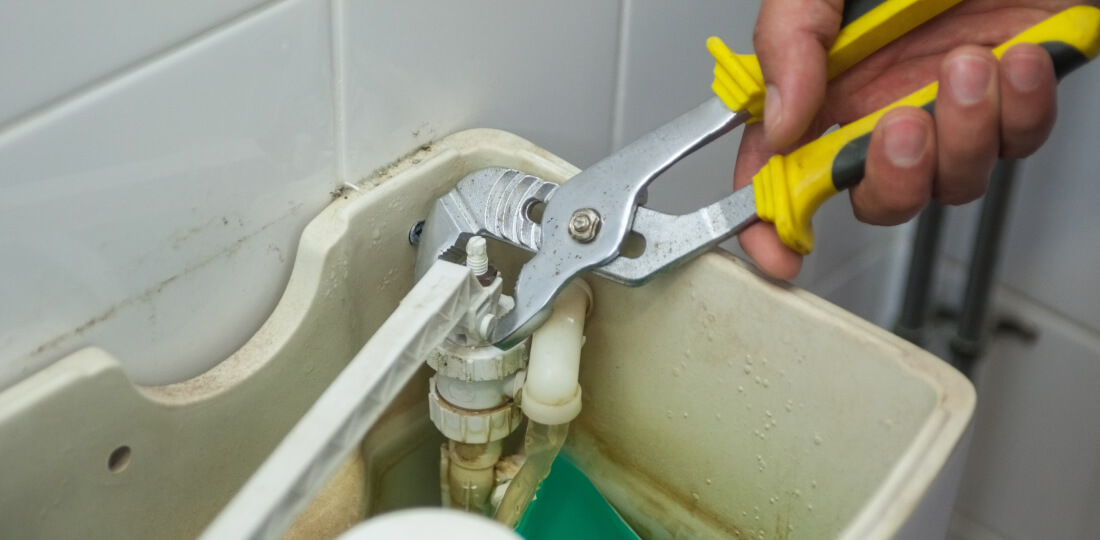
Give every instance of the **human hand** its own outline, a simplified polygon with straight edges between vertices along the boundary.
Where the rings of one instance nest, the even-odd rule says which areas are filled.
[[[745,127],[734,175],[735,188],[745,186],[773,153],[789,150],[820,135],[827,127],[856,120],[935,80],[940,81],[935,120],[920,108],[906,107],[890,111],[877,123],[869,146],[863,182],[849,191],[856,218],[871,224],[894,225],[910,220],[933,198],[942,204],[964,204],[983,194],[997,157],[1018,158],[1032,154],[1048,137],[1056,115],[1054,70],[1048,54],[1037,45],[1021,44],[1008,49],[999,62],[988,49],[1067,7],[1088,2],[1065,0],[967,0],[876,52],[826,85],[826,51],[836,36],[841,20],[842,0],[763,0],[753,40],[768,88],[763,122]],[[741,245],[765,273],[784,279],[795,278],[801,267],[802,257],[782,244],[771,224],[759,223],[740,233]]]

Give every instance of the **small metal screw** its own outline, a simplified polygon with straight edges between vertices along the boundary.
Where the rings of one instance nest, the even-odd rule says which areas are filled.
[[[597,235],[599,231],[601,222],[601,216],[594,209],[588,208],[584,208],[574,212],[569,221],[569,230],[570,236],[578,242],[585,243],[592,241]]]
[[[408,240],[410,244],[415,246],[419,245],[425,222],[422,220],[415,223],[410,230],[408,234]]]

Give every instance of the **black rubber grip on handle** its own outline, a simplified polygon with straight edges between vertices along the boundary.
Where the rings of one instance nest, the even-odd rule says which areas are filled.
[[[888,0],[849,0],[844,2],[842,17],[841,27],[846,26],[869,12],[874,8]]]
[[[1042,42],[1040,46],[1050,54],[1053,62],[1056,76],[1059,81],[1065,76],[1089,62],[1089,59],[1083,52],[1072,46],[1060,41]]]
[[[861,181],[865,174],[865,164],[871,133],[867,133],[852,140],[841,149],[833,161],[831,169],[831,176],[835,188],[839,191],[853,187]],[[1078,68],[1089,62],[1088,57],[1078,49],[1063,42],[1050,41],[1038,44],[1049,53],[1052,59],[1056,76],[1059,80]],[[935,110],[935,99],[921,107],[934,116]]]

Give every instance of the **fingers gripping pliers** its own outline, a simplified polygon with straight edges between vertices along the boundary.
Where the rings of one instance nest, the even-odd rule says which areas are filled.
[[[521,269],[515,288],[515,307],[494,326],[490,340],[503,349],[523,340],[545,320],[555,296],[573,279],[587,271],[635,287],[709,249],[761,219],[774,224],[784,244],[803,255],[813,250],[812,216],[826,199],[862,181],[870,135],[878,119],[888,110],[902,106],[920,106],[933,113],[938,86],[935,82],[877,111],[825,135],[788,154],[773,156],[753,178],[753,184],[694,212],[683,215],[666,215],[643,206],[647,185],[676,162],[742,124],[762,119],[765,85],[756,56],[734,54],[714,36],[706,44],[716,61],[713,97],[687,113],[645,135],[559,186],[512,169],[484,168],[464,178],[453,191],[438,201],[427,221],[421,239],[418,274],[437,258],[455,257],[471,234],[487,235],[536,253]],[[828,76],[835,77],[879,48],[961,1],[957,0],[882,0],[846,2],[843,26],[828,54]],[[1100,47],[1100,9],[1080,6],[1058,13],[992,50],[998,58],[1012,45],[1023,42],[1037,43],[1051,54],[1059,78],[1095,57]],[[643,238],[644,246],[640,253],[624,254],[624,244],[631,238]],[[545,203],[541,221],[532,218],[531,207]]]

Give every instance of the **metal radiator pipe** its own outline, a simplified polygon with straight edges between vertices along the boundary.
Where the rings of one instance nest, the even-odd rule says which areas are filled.
[[[930,312],[929,306],[934,272],[939,246],[940,233],[943,219],[943,207],[932,200],[922,212],[918,221],[906,283],[902,308],[895,327],[896,334],[917,345],[924,345],[927,319]]]
[[[969,377],[977,359],[981,356],[988,342],[989,314],[990,302],[1010,200],[1014,183],[1016,166],[1014,161],[1000,161],[994,169],[985,198],[972,251],[963,303],[960,309],[957,330],[950,344],[953,362],[958,369]]]

